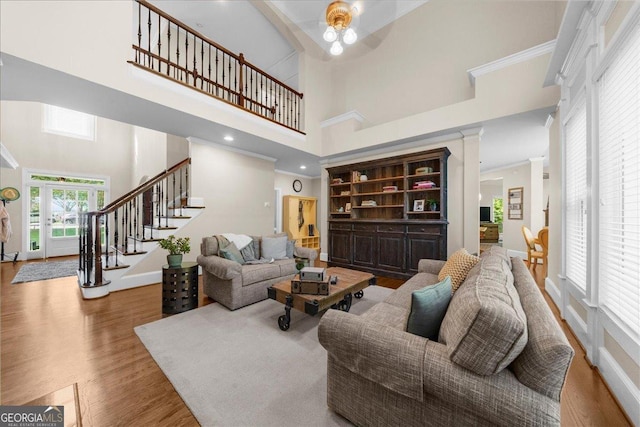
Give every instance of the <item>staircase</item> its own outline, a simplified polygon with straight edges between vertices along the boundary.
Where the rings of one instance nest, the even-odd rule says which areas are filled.
[[[195,199],[189,196],[190,159],[188,158],[157,175],[98,211],[83,213],[80,218],[79,259],[78,282],[84,299],[91,299],[103,297],[114,291],[159,282],[161,271],[142,274],[131,274],[133,268],[154,251],[159,248],[158,241],[177,232],[201,213],[203,208],[201,200]]]

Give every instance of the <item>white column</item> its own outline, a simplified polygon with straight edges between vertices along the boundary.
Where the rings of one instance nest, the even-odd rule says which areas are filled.
[[[463,135],[464,163],[464,174],[463,227],[463,240],[464,246],[469,253],[479,253],[479,209],[480,203],[479,199],[480,189],[480,171],[479,146],[483,130],[481,127],[466,131],[460,131]],[[449,217],[452,217],[456,213],[449,212]]]

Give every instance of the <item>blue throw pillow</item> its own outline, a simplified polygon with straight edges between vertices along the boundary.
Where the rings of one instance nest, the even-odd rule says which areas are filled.
[[[225,258],[239,263],[244,265],[245,261],[237,247],[232,241],[231,243],[225,247],[220,250],[221,255]]]
[[[412,301],[411,310],[408,319],[406,332],[421,336],[437,342],[440,326],[443,320],[452,296],[452,286],[450,277],[448,276],[443,280],[435,285],[431,285],[419,290],[412,292]]]

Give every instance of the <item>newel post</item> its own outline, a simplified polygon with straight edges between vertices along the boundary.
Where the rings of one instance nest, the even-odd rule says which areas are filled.
[[[94,245],[95,267],[95,276],[94,285],[102,285],[102,249],[101,238],[100,219],[100,215],[95,215],[95,236]]]
[[[244,81],[243,72],[244,64],[245,62],[243,53],[239,53],[239,87],[240,85],[239,92],[238,105],[243,108],[244,108],[245,101],[244,90]]]

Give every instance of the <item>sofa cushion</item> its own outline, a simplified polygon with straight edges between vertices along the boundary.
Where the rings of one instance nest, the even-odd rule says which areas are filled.
[[[507,249],[503,247],[496,245],[491,245],[485,250],[481,253],[480,257],[496,256],[502,259],[507,263],[509,270],[512,270],[512,265],[511,258],[509,257]]]
[[[287,240],[286,245],[286,258],[294,258],[295,241],[293,240]]]
[[[242,267],[242,286],[247,286],[262,281],[280,277],[280,265],[273,263],[266,263],[264,264],[257,264],[251,265],[247,264]]]
[[[454,293],[465,279],[470,269],[477,264],[479,258],[473,255],[470,255],[463,247],[450,256],[441,270],[438,275],[438,280],[442,281],[447,276],[451,277],[452,289]]]
[[[446,276],[444,280],[434,285],[427,286],[422,289],[414,291],[412,294],[411,310],[408,317],[406,331],[429,339],[433,341],[437,341],[441,324],[450,302],[452,294],[452,289],[450,276]]]
[[[412,297],[412,293],[429,285],[437,284],[439,281],[436,275],[428,273],[417,273],[391,294],[384,300],[385,302],[402,308],[408,311],[411,305]]]
[[[383,302],[380,302],[369,309],[364,313],[359,316],[363,318],[401,331],[405,331],[408,311],[408,307],[404,308]]]
[[[286,258],[286,249],[287,239],[286,234],[285,236],[271,237],[263,237],[261,244],[261,257],[268,259],[282,259]]]
[[[299,272],[296,268],[296,264],[294,259],[284,259],[280,260],[274,261],[274,264],[278,265],[280,269],[280,275],[281,277],[293,275],[297,274]]]
[[[257,261],[258,257],[256,256],[254,247],[253,243],[246,245],[240,252],[245,262],[253,261]]]
[[[452,298],[440,330],[440,342],[446,343],[450,359],[454,362],[480,375],[489,375],[499,372],[511,363],[520,353],[527,343],[527,320],[518,295],[513,283],[513,276],[508,269],[506,264],[500,257],[491,256],[482,258],[478,275],[464,281]]]
[[[232,241],[226,246],[219,250],[220,254],[225,258],[239,263],[244,265],[245,261],[243,257],[237,247]]]

